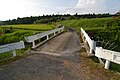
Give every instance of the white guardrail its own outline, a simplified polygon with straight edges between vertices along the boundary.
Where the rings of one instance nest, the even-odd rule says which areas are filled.
[[[46,36],[47,38],[48,39],[44,41],[44,42],[50,39],[51,37],[49,38],[50,33],[51,34],[55,34],[52,36],[53,37],[60,33],[64,30],[64,25],[63,27],[54,29],[52,30],[41,33],[30,36],[26,37],[25,38],[28,43],[32,43],[32,48],[35,48],[42,44],[42,43],[35,45],[35,41],[42,38]],[[59,33],[56,33],[57,32]]]
[[[81,28],[81,33],[82,37],[84,40],[84,42],[87,42],[90,48],[90,50],[88,54],[91,55],[93,54],[93,49],[95,51],[96,46],[96,42],[90,38],[86,32],[84,32],[86,31]]]
[[[110,63],[110,61],[115,63],[120,64],[120,52],[111,51],[111,50],[102,49],[102,47],[96,47],[96,44],[94,40],[91,40],[87,33],[81,28],[81,35],[85,43],[86,41],[90,47],[90,52],[91,54],[92,52],[91,51],[94,50],[95,52],[95,56],[98,57],[99,60],[102,64],[102,62],[101,58],[106,60],[105,67],[105,69],[109,69]]]
[[[64,30],[64,25],[63,27],[54,29],[49,31],[48,31],[38,34],[31,36],[25,37],[26,41],[31,43],[32,42],[33,43],[33,47],[31,48],[35,48],[39,45],[35,45],[35,40],[37,40],[46,36],[47,36],[47,40],[44,41],[44,42],[50,39],[60,33]],[[7,51],[12,51],[13,53],[13,57],[17,56],[16,55],[16,51],[17,49],[21,49],[25,48],[25,45],[23,41],[18,42],[4,45],[0,45],[0,53],[9,52]],[[50,34],[55,34],[51,37],[49,37]]]
[[[3,45],[0,46],[0,53],[8,52],[9,51],[13,51],[13,57],[17,56],[16,55],[16,51],[14,50],[19,49],[25,48],[24,42],[22,41],[18,42],[9,44]]]
[[[96,47],[95,56],[106,60],[105,67],[105,69],[109,69],[110,63],[110,61],[115,63],[120,64],[120,52],[111,51],[111,50],[102,49],[102,47]]]

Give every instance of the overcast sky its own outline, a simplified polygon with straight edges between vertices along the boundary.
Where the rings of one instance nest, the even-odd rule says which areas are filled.
[[[37,16],[45,14],[57,14],[59,12],[61,14],[68,13],[72,14],[79,13],[81,14],[82,12],[83,14],[86,13],[115,13],[120,10],[120,0],[0,0],[0,20],[4,20],[13,19],[19,17],[36,16]]]

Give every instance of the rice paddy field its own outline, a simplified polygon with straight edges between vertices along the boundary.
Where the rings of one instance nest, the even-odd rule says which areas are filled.
[[[0,27],[6,27],[7,28],[12,27],[14,29],[18,29],[31,30],[35,30],[44,31],[49,30],[54,28],[56,26],[45,24],[23,24],[19,25],[5,25]]]

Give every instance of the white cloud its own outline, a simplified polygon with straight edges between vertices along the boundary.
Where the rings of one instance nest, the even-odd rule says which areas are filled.
[[[23,17],[32,16],[41,15],[45,13],[45,8],[41,7],[42,6],[36,3],[32,2],[32,0],[31,1],[27,0],[0,0],[0,20],[4,20],[13,19],[19,17]]]
[[[78,3],[72,8],[67,11],[67,13],[102,13],[106,11],[106,6],[105,1],[107,0],[78,0]]]

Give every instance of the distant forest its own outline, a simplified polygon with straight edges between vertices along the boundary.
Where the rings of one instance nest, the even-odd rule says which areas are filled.
[[[17,19],[9,20],[0,22],[1,25],[6,25],[21,24],[34,24],[32,23],[37,24],[43,23],[41,24],[43,24],[55,22],[66,20],[74,20],[79,19],[77,20],[87,18],[89,19],[94,18],[102,18],[111,17],[115,17],[119,15],[117,14],[111,14],[107,13],[103,14],[94,14],[96,13],[90,14],[82,14],[80,15],[76,13],[77,14],[72,15],[68,14],[61,15],[59,14],[53,15],[55,14],[51,15],[47,15],[39,16],[35,16],[20,18],[18,17]]]

